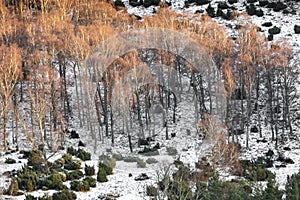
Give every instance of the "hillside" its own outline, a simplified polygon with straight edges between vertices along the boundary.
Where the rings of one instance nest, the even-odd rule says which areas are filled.
[[[54,1],[34,3],[27,1],[2,1],[0,12],[0,42],[1,112],[0,199],[75,199],[69,191],[73,190],[78,199],[216,199],[220,194],[222,199],[294,199],[300,195],[297,185],[300,167],[299,149],[300,123],[299,101],[300,33],[300,1],[279,2],[247,0],[213,1],[199,0],[174,0],[163,2],[158,0],[78,1]],[[68,197],[61,195],[58,191],[66,192]]]

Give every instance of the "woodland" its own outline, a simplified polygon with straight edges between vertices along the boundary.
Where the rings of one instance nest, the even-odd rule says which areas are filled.
[[[189,93],[194,114],[195,128],[192,132],[198,137],[213,138],[212,157],[212,173],[221,165],[234,169],[235,174],[242,174],[246,164],[239,161],[241,146],[245,150],[251,148],[249,134],[258,133],[260,138],[264,138],[265,128],[271,131],[271,142],[275,142],[275,149],[281,151],[286,141],[297,140],[299,132],[299,103],[297,88],[299,72],[299,61],[294,60],[292,50],[287,41],[271,41],[272,31],[266,36],[260,32],[260,27],[250,24],[249,12],[227,11],[227,20],[237,20],[240,25],[236,27],[238,37],[229,37],[226,28],[218,24],[208,15],[199,14],[192,19],[170,10],[168,3],[152,1],[144,3],[153,3],[161,6],[154,15],[141,17],[127,13],[121,1],[91,0],[0,0],[0,151],[6,152],[33,149],[28,158],[42,155],[44,151],[55,152],[63,148],[70,135],[76,135],[76,127],[85,128],[88,135],[95,139],[94,148],[107,140],[113,148],[119,135],[124,135],[126,148],[132,153],[156,136],[156,123],[163,127],[165,141],[177,135],[171,130],[176,124],[178,115],[178,105],[186,99],[180,95]],[[177,32],[183,32],[202,49],[213,65],[213,72],[224,88],[212,88],[213,80],[207,77],[185,60],[174,53],[157,49],[134,49],[116,59],[103,71],[96,70],[94,61],[105,62],[105,55],[95,59],[91,56],[101,48],[108,55],[118,43],[111,40],[108,47],[100,46],[111,37],[130,30],[152,30],[155,28]],[[151,75],[150,65],[154,63],[159,63],[175,70],[174,74],[159,77],[159,85],[145,79]],[[225,187],[230,191],[237,188],[213,181],[206,191],[214,191],[204,195],[206,200],[215,198],[215,188]],[[70,184],[75,191],[83,191],[86,182],[92,185],[92,180]],[[102,182],[101,173],[110,175],[109,169],[99,167],[97,182]],[[68,148],[68,153],[85,158],[85,153]],[[221,118],[217,119],[213,112],[219,107],[223,107]],[[71,163],[70,171],[77,168],[71,158],[65,155],[64,160]],[[18,187],[28,191],[35,190],[27,186],[22,186],[22,180],[12,180],[18,182]],[[173,196],[180,196],[172,188],[168,194],[169,199],[178,199]],[[193,195],[185,188],[185,199],[199,199]],[[188,169],[182,167],[174,177],[180,173],[189,174]],[[239,135],[245,135],[245,144],[240,145]],[[224,100],[215,99],[215,93],[222,93]],[[54,177],[61,179],[55,172],[48,178],[54,181]],[[122,78],[133,70],[134,74],[129,76],[131,80]],[[190,178],[181,176],[184,183],[190,182]],[[154,188],[148,187],[147,192],[157,192]],[[275,187],[273,182],[268,182],[270,188]],[[23,173],[33,169],[24,167]],[[94,85],[89,85],[87,79],[91,79]],[[51,166],[47,164],[46,175]],[[12,195],[16,195],[16,191],[10,190]],[[33,166],[46,162],[42,161],[34,164]],[[70,172],[66,177],[72,180]],[[281,196],[276,189],[276,197]],[[136,79],[132,86],[131,79]],[[205,186],[197,185],[200,189]],[[62,185],[59,189],[66,189]],[[173,81],[175,86],[170,86]]]

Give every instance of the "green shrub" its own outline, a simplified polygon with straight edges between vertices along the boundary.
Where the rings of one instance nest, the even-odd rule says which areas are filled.
[[[77,161],[72,161],[70,162],[69,162],[64,165],[64,169],[71,170],[76,170],[81,168],[81,163]]]
[[[227,1],[231,4],[237,3],[239,1],[237,0],[229,0]]]
[[[210,3],[206,9],[207,14],[211,17],[214,18],[212,17],[216,17],[216,14],[214,9],[211,5]]]
[[[64,164],[64,169],[70,170],[74,170],[82,168],[81,167],[81,162],[78,160],[73,160],[72,155],[68,154],[66,154],[62,157],[63,161],[62,161]]]
[[[13,177],[12,178],[11,183],[6,193],[7,194],[13,196],[19,195],[18,194],[19,188],[17,179]]]
[[[100,168],[103,169],[105,171],[106,175],[110,175],[113,174],[113,169],[109,166],[108,165],[103,163],[104,162],[99,162],[99,166],[98,164],[99,170]]]
[[[218,179],[218,178],[214,178],[209,181],[207,188],[204,193],[205,199],[213,199],[220,200],[218,199],[235,200],[247,200],[256,199],[254,198],[253,198],[245,191],[241,185],[233,182],[223,182]]]
[[[146,156],[154,156],[159,155],[159,153],[156,147],[151,148],[153,147],[147,148],[149,147],[144,147],[144,148],[143,150],[138,152],[138,153],[143,155]]]
[[[44,182],[40,183],[40,185],[45,186],[49,189],[61,190],[66,189],[66,187],[63,183],[65,180],[66,182],[66,177],[62,174],[55,172],[48,177],[46,179]]]
[[[77,150],[76,149],[72,147],[68,147],[67,149],[67,153],[71,155],[76,156],[77,154]]]
[[[281,29],[275,26],[274,27],[269,29],[268,32],[271,36],[272,35],[279,34],[281,31]]]
[[[120,7],[125,7],[125,4],[120,0],[116,0],[115,2],[115,6]]]
[[[270,34],[268,36],[268,41],[273,41],[273,36],[274,35]]]
[[[276,186],[274,178],[268,177],[268,179],[267,188],[260,193],[262,194],[257,195],[257,199],[265,199],[280,200],[282,199],[282,195],[283,195],[282,191],[279,190],[277,184]],[[292,198],[288,198],[288,194],[286,199],[294,199]]]
[[[35,190],[39,187],[38,186],[40,180],[39,177],[40,175],[35,171],[31,168],[30,168],[26,165],[21,169],[23,170],[18,171],[17,176],[17,178],[19,189],[28,191],[30,192]]]
[[[6,158],[5,163],[8,164],[12,164],[16,163],[16,160],[11,158]]]
[[[146,194],[149,196],[157,196],[158,194],[158,189],[156,187],[149,185],[146,187]]]
[[[45,195],[41,197],[35,197],[29,194],[30,195],[26,195],[25,199],[26,197],[26,200],[52,200],[52,197],[47,195]]]
[[[294,30],[295,34],[300,34],[300,25],[294,25]]]
[[[37,150],[33,150],[29,152],[28,163],[29,166],[33,166],[42,165],[40,164],[44,163],[44,161],[43,156],[41,152]]]
[[[288,175],[287,179],[287,183],[285,187],[286,193],[286,199],[292,199],[290,200],[296,199],[300,199],[300,173],[298,172],[297,174],[293,174],[290,178]]]
[[[136,161],[140,158],[136,157],[129,156],[125,157],[124,157],[123,161],[124,159],[124,162],[138,162]]]
[[[148,158],[146,161],[147,164],[152,164],[159,163],[157,162],[159,161],[154,158]]]
[[[266,22],[262,24],[262,26],[269,27],[271,27],[273,25],[272,22]]]
[[[72,171],[66,174],[66,176],[67,180],[71,180],[78,179],[82,178],[84,176],[83,172],[79,170],[74,170],[76,171]]]
[[[84,149],[79,149],[76,156],[82,160],[82,161],[91,160],[91,154],[90,153],[83,150]]]
[[[258,167],[256,171],[257,175],[257,181],[263,181],[267,179],[267,174],[266,169],[262,167]]]
[[[37,200],[37,198],[29,194],[30,195],[26,195],[25,197],[25,200]]]
[[[113,154],[112,157],[118,161],[124,160],[123,159],[123,158],[122,154],[116,153],[117,154]]]
[[[81,181],[75,180],[71,182],[70,185],[71,190],[78,191],[89,191],[90,189],[89,183],[86,181]]]
[[[116,159],[114,158],[108,158],[110,159],[106,159],[102,161],[104,165],[106,165],[111,168],[113,168],[111,169],[115,168],[116,164]]]
[[[88,182],[90,187],[96,187],[96,179],[90,176],[88,176],[85,178],[84,178],[83,182],[84,181]]]
[[[85,165],[85,175],[87,176],[91,176],[95,175],[95,170],[94,166],[91,166]]]
[[[177,149],[173,147],[168,147],[166,148],[168,155],[173,156],[178,154]]]
[[[146,162],[142,159],[138,159],[137,162],[137,167],[140,168],[146,168]]]
[[[108,181],[107,177],[106,170],[101,167],[100,166],[97,174],[97,181],[100,182],[107,182]]]
[[[53,200],[76,200],[76,198],[77,198],[75,193],[72,191],[68,190],[64,190],[60,192],[58,192],[53,194],[52,199]]]
[[[160,2],[160,0],[144,0],[144,5],[143,3],[144,7],[148,8],[146,7],[149,7],[153,5],[154,6],[158,6]]]

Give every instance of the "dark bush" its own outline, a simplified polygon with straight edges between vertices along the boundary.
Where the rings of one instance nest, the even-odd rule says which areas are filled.
[[[70,186],[71,190],[78,191],[89,191],[90,189],[89,183],[87,181],[83,181],[73,180],[75,181],[71,181]]]
[[[52,199],[53,200],[76,200],[76,198],[77,198],[75,193],[72,191],[68,190],[64,190],[60,192],[58,192],[53,194]]]
[[[146,162],[142,159],[138,159],[137,162],[137,167],[140,168],[146,168]]]
[[[118,161],[124,160],[123,159],[123,158],[122,154],[116,154],[118,153],[114,154],[113,153],[112,158],[113,158],[117,160]]]
[[[245,190],[243,186],[238,183],[230,182],[223,182],[219,180],[216,178],[215,178],[210,181],[209,182],[206,190],[204,195],[206,198],[204,199],[217,199],[236,200],[241,200],[239,199],[245,200],[256,199],[252,197],[245,191]]]
[[[68,147],[67,149],[67,153],[73,156],[76,156],[77,154],[77,150],[76,149],[72,147]]]
[[[256,0],[247,0],[247,3],[256,3],[258,1]]]
[[[96,187],[96,179],[90,176],[88,176],[85,178],[84,178],[83,182],[84,181],[88,182],[90,187]]]
[[[158,194],[158,189],[156,187],[149,185],[146,187],[146,194],[149,196],[157,196]]]
[[[79,134],[74,130],[73,129],[70,133],[72,134],[70,136],[72,139],[76,139],[80,138]]]
[[[86,146],[81,140],[78,142],[78,146],[81,147],[85,147]]]
[[[5,163],[8,164],[12,164],[16,163],[16,160],[11,158],[6,158]]]
[[[83,150],[84,149],[79,149],[77,153],[77,157],[84,161],[89,160],[91,160],[91,154],[90,153]]]
[[[281,31],[281,29],[275,26],[274,27],[269,29],[268,32],[271,36],[272,35],[279,34]]]
[[[225,15],[223,11],[222,12],[222,8],[221,10],[218,6],[216,14],[217,17],[221,17]]]
[[[229,0],[227,1],[231,4],[237,3],[239,1],[237,0]]]
[[[262,167],[258,167],[256,171],[257,176],[256,181],[265,181],[267,178],[267,173],[266,169]]]
[[[71,180],[78,179],[82,178],[84,176],[83,172],[79,170],[74,170],[76,171],[72,171],[66,174],[66,176],[67,180]]]
[[[87,176],[91,176],[95,175],[95,170],[94,166],[91,166],[85,165],[85,175]]]
[[[81,168],[81,164],[77,161],[69,161],[71,162],[68,162],[64,165],[64,169],[71,170],[76,170]]]
[[[290,178],[290,176],[287,177],[287,183],[285,187],[286,195],[286,199],[291,199],[291,200],[295,199],[299,199],[300,197],[300,192],[299,194],[300,188],[300,173],[298,172],[297,174],[293,174]]]
[[[7,195],[15,196],[18,195],[19,188],[17,179],[13,177],[12,178],[11,183],[7,191],[6,192]]]
[[[160,2],[160,0],[144,0],[144,4],[143,2],[144,7],[147,7],[145,8],[152,6],[158,6]]]
[[[159,161],[154,158],[148,158],[146,161],[147,164],[152,164],[159,163],[157,162]]]
[[[98,164],[99,169],[102,168],[106,173],[106,175],[110,175],[113,174],[113,170],[112,167],[109,166],[103,162],[99,162],[99,166]]]
[[[149,147],[144,147],[144,149],[143,150],[138,152],[139,154],[143,154],[145,156],[152,156],[159,155],[159,153],[156,147],[151,148],[153,147],[147,148]]]
[[[176,148],[172,147],[168,147],[166,148],[168,155],[173,156],[178,154],[178,152]]]
[[[195,3],[197,5],[204,5],[210,3],[210,0],[188,0],[184,2],[186,7],[187,7],[191,4]]]
[[[211,5],[210,3],[206,9],[207,14],[211,17],[214,18],[212,17],[216,17],[216,14],[214,9]]]
[[[226,2],[219,2],[218,4],[218,8],[221,9],[228,9],[229,7]]]
[[[108,181],[107,176],[105,169],[104,169],[100,167],[99,168],[97,175],[97,181],[100,182],[107,182]]]
[[[222,12],[224,13],[222,16],[222,18],[226,20],[230,20],[232,17],[232,11],[229,9],[228,8],[226,13]]]
[[[283,192],[279,190],[277,185],[276,184],[274,180],[274,177],[269,177],[268,180],[267,186],[261,193],[261,194],[256,195],[256,199],[266,199],[281,200],[282,198]],[[289,199],[291,198],[287,198],[285,199]]]
[[[273,25],[272,22],[266,22],[262,24],[262,26],[267,27],[271,27]]]
[[[129,5],[130,5],[134,7],[143,5],[143,0],[129,0]]]
[[[296,25],[295,24],[294,29],[295,34],[300,34],[300,25]]]
[[[39,180],[40,182],[39,176],[37,173],[37,172],[30,168],[26,165],[21,169],[23,170],[18,171],[17,176],[17,178],[19,189],[28,191],[30,192],[35,190],[38,188]]]
[[[277,2],[273,8],[274,11],[277,12],[278,12],[287,8],[287,5],[279,1],[280,2]]]
[[[30,195],[26,195],[26,199],[24,200],[52,200],[52,197],[47,195],[45,195],[41,197],[35,197],[29,194]]]
[[[43,156],[41,152],[37,150],[33,150],[31,151],[30,151],[28,159],[28,165],[30,166],[34,166],[41,165],[44,161]]]
[[[260,1],[259,2],[259,6],[263,7],[268,5],[270,3],[266,0],[262,0]]]
[[[261,17],[265,14],[264,13],[261,9],[257,9],[256,12],[256,14],[255,15],[259,17]]]
[[[255,8],[254,4],[250,4],[249,6],[246,6],[246,12],[251,16],[256,15],[256,6]]]
[[[124,162],[137,162],[138,158],[139,157],[135,157],[130,156],[126,157],[123,158]]]
[[[78,160],[73,160],[72,156],[70,154],[66,154],[62,157],[64,165],[64,169],[70,170],[74,170],[82,168],[81,167],[81,162]]]
[[[118,7],[125,7],[125,4],[120,0],[116,0],[115,2],[115,6]]]
[[[270,34],[268,36],[268,41],[272,41],[273,40],[273,36],[274,35]]]
[[[145,173],[143,173],[141,174],[134,178],[136,179],[133,180],[137,181],[141,181],[146,180],[151,178]]]
[[[65,185],[64,186],[63,182],[66,181],[66,177],[63,175],[59,173],[56,172],[52,174],[48,177],[47,177],[45,181],[41,181],[40,186],[40,187],[45,186],[49,189],[61,190],[66,189],[67,189]]]

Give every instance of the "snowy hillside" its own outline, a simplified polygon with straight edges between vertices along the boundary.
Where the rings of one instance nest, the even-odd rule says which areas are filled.
[[[80,11],[72,11],[67,15],[73,18],[65,21],[73,25],[68,28],[78,32],[73,36],[69,38],[67,33],[63,33],[65,29],[61,28],[59,38],[52,37],[51,41],[57,42],[60,38],[69,39],[75,37],[81,37],[88,40],[87,44],[81,45],[82,40],[77,40],[69,45],[66,55],[67,59],[59,61],[61,55],[54,50],[49,53],[56,62],[51,63],[58,72],[53,82],[58,83],[63,82],[63,71],[64,69],[65,86],[56,90],[51,87],[48,92],[41,94],[45,96],[50,93],[57,92],[58,96],[63,93],[64,88],[67,95],[62,100],[58,98],[56,100],[61,102],[56,104],[60,106],[62,110],[69,106],[72,108],[72,115],[65,124],[63,120],[58,122],[57,126],[66,128],[60,132],[58,131],[56,138],[52,139],[51,119],[56,118],[55,111],[50,110],[49,115],[45,114],[45,119],[39,121],[32,122],[36,112],[34,103],[29,104],[26,100],[20,105],[21,109],[20,116],[25,119],[19,123],[22,125],[19,138],[20,142],[19,149],[12,148],[7,151],[0,152],[0,199],[6,200],[11,199],[29,199],[35,197],[46,197],[53,196],[59,190],[68,189],[72,188],[75,192],[77,199],[82,200],[88,199],[92,200],[101,199],[137,200],[148,199],[172,199],[171,195],[175,199],[180,199],[178,197],[185,188],[178,192],[170,177],[180,176],[181,180],[187,177],[189,185],[185,186],[189,189],[186,195],[187,199],[197,199],[195,196],[188,198],[188,195],[200,189],[212,179],[211,174],[218,174],[221,180],[236,182],[246,188],[250,187],[250,196],[255,194],[256,189],[266,188],[268,184],[267,176],[271,177],[266,170],[269,170],[275,174],[276,183],[284,194],[287,181],[287,177],[299,172],[300,168],[300,121],[300,112],[294,107],[292,107],[295,118],[291,138],[286,139],[284,133],[282,137],[286,141],[280,141],[278,147],[277,140],[282,135],[276,135],[276,141],[274,140],[273,125],[272,129],[268,126],[267,115],[270,111],[266,105],[259,105],[262,102],[268,102],[264,96],[259,98],[257,93],[257,102],[255,102],[255,110],[253,107],[253,116],[249,117],[249,121],[259,121],[263,124],[259,133],[256,123],[247,122],[247,131],[235,129],[230,134],[228,128],[228,135],[224,136],[223,132],[227,127],[218,119],[206,117],[209,122],[207,125],[205,120],[202,124],[195,120],[195,117],[203,119],[207,116],[199,116],[198,109],[207,111],[207,107],[213,108],[218,110],[218,106],[225,110],[227,107],[222,105],[218,105],[218,100],[213,101],[211,96],[198,104],[198,99],[197,92],[204,88],[196,88],[194,84],[198,78],[202,81],[202,77],[194,77],[194,72],[200,69],[187,68],[181,69],[183,71],[180,80],[171,79],[171,73],[167,69],[165,74],[160,72],[152,73],[152,69],[148,71],[143,68],[136,77],[140,76],[151,81],[152,76],[163,81],[168,80],[167,84],[160,88],[150,89],[144,88],[140,89],[134,94],[130,94],[128,99],[126,99],[126,88],[130,91],[131,85],[127,83],[135,79],[131,75],[126,74],[129,78],[120,82],[125,92],[117,90],[112,91],[113,95],[108,97],[106,85],[106,78],[101,77],[102,83],[96,82],[98,74],[94,71],[81,66],[83,55],[88,55],[87,63],[91,61],[99,65],[104,65],[110,58],[101,60],[103,55],[108,55],[114,58],[111,54],[122,51],[123,46],[130,42],[124,40],[122,46],[119,39],[126,39],[131,38],[113,36],[114,30],[109,28],[105,23],[124,23],[117,20],[108,20],[104,23],[94,22],[102,25],[99,31],[92,34],[92,29],[85,29],[88,23],[95,25],[91,22],[87,22],[84,26],[77,26],[76,17],[76,12],[80,13]],[[220,25],[226,27],[226,35],[235,41],[240,37],[239,32],[239,27],[245,24],[253,24],[259,26],[259,34],[265,35],[270,40],[269,44],[276,47],[276,42],[285,41],[291,46],[293,58],[291,62],[296,68],[300,70],[300,31],[296,34],[296,27],[300,26],[300,1],[292,1],[284,2],[284,8],[277,11],[272,8],[265,5],[260,5],[259,1],[253,1],[250,6],[249,0],[239,0],[235,3],[229,3],[227,1],[222,10],[224,17],[218,15],[211,18]],[[216,15],[220,2],[219,0],[212,0],[210,4],[196,5],[197,1],[189,0],[187,1],[181,0],[166,1],[171,10],[181,14],[192,21],[198,17],[207,14],[208,7],[215,9],[213,14]],[[158,65],[154,60],[156,51],[152,49],[148,52],[130,52],[118,57],[116,64],[108,67],[125,70],[119,66],[125,61],[126,66],[136,65],[143,67],[145,63],[152,65]],[[119,0],[118,3],[123,2],[126,8],[117,8],[117,13],[121,15],[126,12],[136,16],[137,21],[144,21],[143,16],[155,16],[160,7],[152,5],[146,8],[142,5],[133,6],[133,4],[138,4],[140,0]],[[41,138],[51,137],[51,140],[45,142],[49,144],[57,142],[55,150],[51,149],[44,149],[44,146],[37,142],[37,148],[44,154],[38,155],[31,152],[31,145],[34,146],[34,139],[39,137],[38,134],[31,136],[29,133],[31,128],[33,132],[41,132]],[[218,87],[209,85],[215,81],[212,77],[218,73],[209,71],[209,77],[203,79],[203,86],[209,89],[203,93],[211,95],[211,93],[224,95],[224,85]],[[236,112],[241,112],[238,106],[242,105],[242,113],[245,105],[249,100],[243,97],[243,88],[239,88],[239,95],[234,91],[232,97],[230,92],[230,97],[233,102],[228,109],[234,108]],[[8,144],[14,144],[14,132],[19,125],[12,122],[14,118],[12,113],[8,117]],[[226,13],[237,12],[237,15],[247,11],[257,12],[249,17],[250,21],[244,21],[238,17],[231,19],[226,19]],[[242,165],[235,165],[235,159],[243,160],[247,169],[231,169],[230,166],[225,164],[219,168],[227,158],[232,156],[231,164],[236,167]],[[112,36],[108,43],[104,43],[93,50],[91,54],[87,54],[83,49],[87,46],[98,42],[109,36]],[[298,96],[300,92],[300,79],[299,74],[297,78],[291,79],[296,81],[290,84],[298,89],[289,92]],[[104,163],[110,165],[112,173],[105,172],[105,177],[108,180],[100,180],[101,176],[100,171],[107,169],[100,164]],[[253,176],[250,169],[259,171],[261,166],[259,165],[263,165],[264,178],[260,179],[257,174]],[[172,85],[169,80],[180,82],[181,87],[175,86],[171,92],[165,89],[166,85]],[[117,102],[117,107],[114,111],[112,105],[108,106],[106,102],[101,97]],[[54,171],[57,178],[62,185],[51,185],[55,178],[51,177],[50,172]],[[133,61],[126,61],[131,54],[140,56],[137,64]],[[95,185],[84,188],[88,178],[95,180]],[[24,168],[27,164],[31,167],[26,170],[35,175],[27,177]],[[184,65],[191,60],[185,61],[179,60],[176,54],[177,65]],[[280,28],[279,33],[270,34],[270,29],[276,27]],[[25,94],[25,99],[32,99],[34,95],[28,89],[28,94]],[[205,57],[208,66],[212,65],[215,71],[216,67],[210,59]],[[200,186],[193,182],[193,178],[201,177]],[[26,83],[27,85],[17,86],[21,89],[31,87],[32,83]],[[293,105],[300,106],[300,99],[293,99]],[[54,21],[50,29],[55,34],[54,28],[59,20]],[[277,91],[277,102],[283,99],[283,93],[279,98],[279,93],[284,91]],[[19,182],[17,193],[13,189],[14,182]],[[35,167],[44,172],[40,174],[31,171]],[[41,73],[45,79],[52,77],[50,72],[44,76],[42,68]],[[90,175],[87,171],[88,166],[92,166],[94,170]],[[273,88],[282,83],[275,78]],[[175,187],[176,195],[166,193]],[[38,162],[29,164],[32,160],[36,155]],[[263,107],[264,112],[258,114],[259,106]],[[63,118],[67,114],[60,111],[56,112],[61,112],[59,117]],[[114,46],[105,49],[107,44],[118,44]],[[152,101],[147,99],[147,92],[151,94]],[[42,38],[39,42],[43,42],[48,41],[48,38]],[[35,179],[38,179],[36,187],[32,186]],[[170,181],[170,185],[163,185],[165,180]],[[104,34],[101,28],[107,28],[108,32]],[[167,65],[161,61],[158,68]],[[42,131],[38,130],[39,125],[46,129]],[[61,68],[61,63],[65,63],[66,69]],[[216,149],[221,151],[214,154],[212,149]],[[250,108],[254,100],[249,98]],[[41,59],[41,65],[48,62]],[[227,140],[234,142],[227,146]],[[28,187],[27,180],[33,181]],[[93,105],[101,107],[93,110]],[[22,176],[24,180],[19,180],[17,176]],[[133,42],[141,42],[137,40],[145,38],[138,38]],[[167,54],[174,60],[173,54]],[[266,92],[266,88],[261,88],[262,92]],[[229,148],[221,152],[222,147]],[[237,114],[237,118],[242,118],[243,116]],[[276,123],[275,130],[280,129]],[[284,126],[282,133],[287,132]],[[118,75],[107,78],[114,79]],[[129,103],[122,101],[124,97]],[[188,43],[183,38],[182,43]],[[282,120],[277,115],[277,121]],[[140,94],[141,102],[137,99]],[[229,171],[236,171],[235,175]],[[24,182],[23,188],[19,184]],[[262,13],[263,11],[263,16],[256,16]],[[233,47],[239,45],[235,42]],[[249,176],[244,178],[241,174]],[[151,191],[154,193],[152,197],[150,195]],[[29,28],[30,31],[37,27]],[[263,159],[260,164],[258,159]],[[118,14],[112,14],[113,18]],[[157,45],[151,43],[151,47]],[[73,179],[76,174],[79,177]],[[148,188],[154,188],[154,192]],[[45,30],[38,30],[42,32],[46,31],[46,27]],[[266,118],[265,121],[259,117]],[[78,16],[78,23],[81,20]],[[113,43],[115,38],[117,43]],[[101,47],[106,50],[101,51]],[[100,58],[92,57],[96,55]],[[151,113],[146,109],[151,109]],[[276,111],[276,115],[281,111]],[[235,151],[230,151],[231,147]],[[78,188],[81,183],[82,188]],[[36,91],[35,95],[40,94]],[[240,157],[235,158],[236,154]],[[130,110],[128,114],[126,109]],[[285,199],[285,193],[282,198]],[[157,74],[162,75],[160,78]],[[96,35],[100,35],[98,39]],[[31,43],[35,44],[35,40]],[[160,43],[156,41],[152,43]],[[108,53],[102,55],[103,52]],[[147,33],[142,36],[147,36]],[[139,73],[132,70],[134,73]],[[59,60],[57,63],[55,59]],[[146,114],[139,114],[143,112]],[[264,163],[269,161],[271,163]],[[91,92],[94,96],[90,95]],[[181,170],[187,170],[182,172]]]

